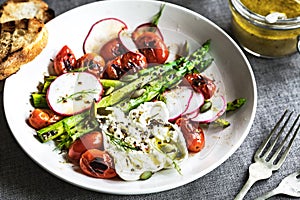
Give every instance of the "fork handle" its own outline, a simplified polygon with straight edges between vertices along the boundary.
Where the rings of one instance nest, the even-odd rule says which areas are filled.
[[[254,162],[256,163],[252,163],[249,167],[249,177],[247,181],[241,190],[236,197],[235,200],[239,200],[243,199],[246,194],[251,187],[256,181],[265,179],[269,178],[272,174],[272,170],[266,166],[263,162]]]
[[[247,181],[242,188],[235,198],[234,200],[242,200],[246,194],[252,186],[258,179],[256,179],[251,176],[250,175]]]

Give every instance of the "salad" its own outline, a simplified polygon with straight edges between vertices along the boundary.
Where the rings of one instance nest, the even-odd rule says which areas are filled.
[[[30,114],[28,120],[29,125],[35,129],[39,140],[44,143],[54,141],[58,150],[66,153],[67,160],[79,166],[83,174],[93,177],[105,179],[119,177],[124,180],[142,180],[150,178],[153,173],[172,167],[180,173],[180,164],[186,160],[189,155],[200,152],[205,146],[205,135],[203,127],[210,125],[226,127],[231,124],[222,117],[226,112],[235,110],[245,104],[245,99],[237,99],[231,102],[227,102],[224,97],[216,92],[218,88],[212,79],[203,74],[214,60],[209,54],[210,40],[206,42],[194,52],[190,53],[187,42],[174,50],[164,42],[164,37],[158,26],[158,22],[163,10],[163,5],[151,22],[142,24],[131,31],[123,20],[115,18],[109,18],[101,19],[92,26],[83,42],[83,54],[80,58],[76,58],[72,50],[66,45],[61,48],[53,59],[53,63],[50,67],[54,73],[44,76],[44,82],[39,84],[38,91],[33,92],[31,96],[34,109]]]

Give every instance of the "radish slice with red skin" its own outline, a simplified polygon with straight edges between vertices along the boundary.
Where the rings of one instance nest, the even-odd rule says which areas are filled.
[[[126,29],[127,29],[127,25],[122,21],[116,18],[106,18],[100,20],[93,24],[88,33],[84,41],[83,46],[83,50],[84,54],[87,53],[94,53],[99,54],[101,47],[109,41],[115,38],[118,38],[118,36],[121,30]]]
[[[168,109],[169,113],[169,119],[170,121],[174,120],[179,117],[187,110],[193,91],[190,87],[182,86],[183,87],[178,87],[174,88],[171,90],[164,93],[163,95],[165,98],[166,105]]]
[[[131,32],[127,29],[122,29],[119,33],[119,39],[124,47],[129,51],[134,52],[134,53],[139,52],[138,47],[135,42],[136,42],[136,39],[144,33],[146,32],[152,32],[159,36],[160,39],[163,40],[162,34],[160,32],[157,26],[154,25],[150,23],[146,23],[148,24],[143,24],[138,27],[135,31]],[[153,30],[151,31],[151,29],[155,29]]]
[[[193,90],[190,100],[189,100],[187,109],[182,113],[182,115],[187,114],[193,113],[193,112],[197,111],[204,102],[204,97],[202,93],[198,93]]]
[[[134,41],[141,35],[146,32],[153,32],[157,34],[162,40],[164,40],[163,36],[160,30],[157,26],[152,23],[145,23],[140,25],[133,31],[132,36],[132,37]]]
[[[200,113],[195,117],[191,119],[193,120],[191,121],[195,121],[203,123],[209,123],[214,121],[219,117],[226,111],[226,107],[227,105],[224,97],[222,96],[213,96],[211,99],[212,105],[211,109],[203,113],[198,112]]]
[[[68,116],[80,113],[81,112],[90,108],[93,102],[93,101],[100,102],[103,91],[103,87],[97,77],[90,73],[86,72],[69,72],[71,73],[66,73],[56,78],[51,84],[48,89],[46,97],[47,97],[47,102],[50,108],[59,115]]]
[[[193,112],[186,114],[183,115],[184,118],[191,119],[195,118],[199,113],[199,109],[198,109]]]
[[[120,31],[118,36],[121,42],[127,50],[135,53],[139,52],[137,47],[132,38],[132,34],[126,29],[124,29]]]

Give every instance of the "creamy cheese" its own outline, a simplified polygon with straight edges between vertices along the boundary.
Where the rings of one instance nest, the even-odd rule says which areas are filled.
[[[108,108],[113,112],[107,116],[98,116],[100,123],[100,127],[104,134],[104,142],[105,150],[113,157],[116,171],[121,178],[125,180],[138,180],[143,172],[148,171],[155,172],[167,168],[171,168],[187,158],[188,153],[183,135],[178,126],[168,122],[169,114],[166,106],[163,102],[157,101],[159,102],[148,102],[141,105],[137,108],[132,110],[127,116],[120,110],[116,108]]]

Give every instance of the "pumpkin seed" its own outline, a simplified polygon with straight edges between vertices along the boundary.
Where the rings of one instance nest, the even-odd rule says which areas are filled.
[[[150,178],[151,177],[153,173],[150,171],[146,171],[144,172],[140,175],[140,179],[142,180],[146,180]]]
[[[205,100],[204,104],[200,107],[200,112],[202,113],[206,112],[211,109],[212,105],[212,102],[208,100]]]

